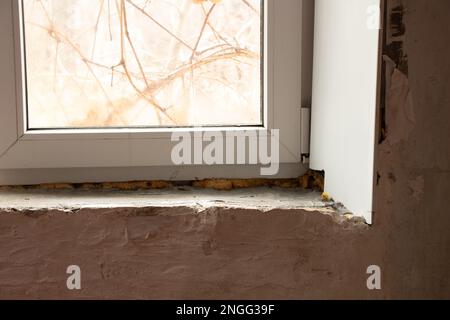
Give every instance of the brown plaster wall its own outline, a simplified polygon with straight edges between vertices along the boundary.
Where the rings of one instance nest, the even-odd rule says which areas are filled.
[[[386,59],[386,138],[378,147],[378,163],[379,184],[376,188],[377,208],[374,228],[381,231],[384,236],[376,241],[382,241],[385,274],[384,282],[389,288],[388,297],[401,298],[450,298],[450,210],[447,204],[450,190],[450,42],[448,41],[450,32],[450,2],[445,0],[388,0],[388,9],[387,48],[391,47],[394,42],[399,49],[394,55],[391,50],[384,51],[394,63]]]
[[[377,148],[378,183],[375,189],[376,201],[375,221],[372,227],[352,222],[338,222],[330,216],[301,210],[273,211],[266,213],[254,210],[214,209],[199,212],[189,208],[130,210],[84,210],[74,213],[48,212],[44,214],[0,213],[0,298],[257,298],[450,298],[450,211],[447,198],[450,191],[450,62],[449,22],[450,0],[388,0],[387,39],[385,50],[385,89],[381,143]],[[82,270],[82,291],[67,291],[65,268],[71,264],[79,264]],[[382,291],[369,291],[366,287],[366,268],[374,263],[382,267]]]
[[[365,276],[360,267],[372,262],[372,258],[366,250],[371,233],[365,224],[350,222],[337,223],[328,215],[303,211],[273,211],[265,213],[252,210],[210,209],[200,213],[188,208],[175,209],[113,210],[84,210],[74,213],[49,212],[43,215],[14,213],[0,215],[0,298],[179,298],[184,299],[239,298],[260,298],[353,297],[352,291],[365,292]],[[82,290],[74,292],[67,290],[65,269],[72,264],[80,265],[82,272]]]

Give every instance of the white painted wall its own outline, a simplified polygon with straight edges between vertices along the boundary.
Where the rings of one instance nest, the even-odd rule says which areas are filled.
[[[318,170],[325,170],[325,189],[336,201],[341,202],[352,212],[365,217],[368,222],[372,223],[372,215],[374,164],[375,127],[377,92],[379,34],[378,28],[369,28],[368,23],[372,22],[369,8],[380,7],[380,0],[316,0],[315,9],[315,33],[312,113],[311,168]]]

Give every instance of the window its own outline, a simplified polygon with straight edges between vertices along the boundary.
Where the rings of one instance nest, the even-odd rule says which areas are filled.
[[[308,168],[303,156],[308,153],[311,141],[311,168],[326,171],[325,188],[335,200],[343,202],[349,209],[371,221],[376,120],[378,70],[380,65],[378,47],[380,37],[379,24],[373,23],[379,19],[380,0],[349,0],[343,1],[315,0],[315,15],[311,0],[35,0],[6,0],[0,2],[0,98],[0,184],[31,184],[47,182],[83,182],[157,179],[186,180],[201,178],[260,178],[260,168],[264,163],[263,157],[251,157],[253,136],[273,139],[273,130],[279,130],[279,177],[298,177]],[[200,162],[190,166],[176,166],[172,158],[173,145],[172,134],[194,134],[194,147],[203,144],[206,135],[211,139],[218,131],[218,136],[248,134],[245,152],[236,163],[204,165]],[[311,61],[313,28],[308,25],[314,15],[314,63]],[[311,137],[309,142],[309,111],[301,105],[312,108]],[[310,79],[314,64],[314,80]],[[312,87],[312,103],[308,90]]]
[[[140,167],[140,179],[165,178],[181,177],[193,179],[204,176],[228,177],[233,176],[259,176],[259,171],[244,165],[196,168],[173,167],[171,156],[173,132],[259,132],[280,128],[280,174],[290,176],[302,173],[300,137],[301,107],[301,0],[270,1],[256,0],[199,1],[195,0],[146,1],[142,0],[109,1],[97,0],[7,0],[0,4],[3,31],[0,36],[7,49],[1,52],[3,106],[1,110],[0,170],[37,169],[20,182],[34,183],[43,180],[36,175],[44,175],[50,182],[62,180],[61,176],[54,177],[50,170],[63,169],[68,180],[77,182],[80,175],[75,169],[93,169],[92,179],[133,179]],[[110,168],[114,174],[111,178],[96,177],[99,168]],[[152,84],[161,85],[160,79],[170,79],[164,82],[165,87],[153,90]],[[170,76],[179,71],[184,77],[174,80]],[[183,5],[188,5],[192,10],[181,11]],[[188,66],[192,63],[202,64],[197,68]],[[180,20],[187,19],[185,26],[180,26]],[[124,69],[122,50],[127,65]],[[2,183],[15,182],[5,178]],[[146,91],[146,80],[151,87]]]

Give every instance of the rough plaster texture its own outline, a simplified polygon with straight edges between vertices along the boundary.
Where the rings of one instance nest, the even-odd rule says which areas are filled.
[[[384,267],[384,284],[389,297],[400,298],[450,298],[450,210],[447,204],[450,190],[450,61],[449,22],[450,2],[445,0],[428,1],[424,0],[388,1],[390,17],[388,25],[388,46],[397,41],[402,49],[389,57],[398,63],[393,66],[387,63],[386,128],[386,139],[378,148],[378,163],[379,183],[376,189],[377,204],[374,229],[380,232],[377,241],[382,247],[382,263]],[[399,5],[403,5],[402,15],[398,15]]]
[[[351,252],[362,252],[368,236],[368,226],[362,222],[346,218],[323,205],[301,209],[292,204],[281,209],[272,210],[262,203],[260,207],[250,203],[255,209],[220,208],[201,199],[202,207],[170,205],[136,208],[90,208],[71,210],[62,208],[51,210],[27,210],[13,211],[6,209],[0,216],[0,298],[178,298],[279,298],[299,296],[298,287],[303,288],[300,296],[320,297],[327,291],[339,298],[341,290],[357,282],[363,287],[365,282],[356,265],[337,275],[334,265],[344,264]],[[73,264],[80,265],[82,272],[82,292],[69,292],[66,287],[66,267]],[[316,195],[314,202],[320,203]],[[311,205],[307,199],[304,204]]]
[[[369,227],[357,222],[337,219],[332,215],[301,209],[273,210],[210,208],[202,210],[187,207],[130,209],[83,209],[74,213],[55,210],[47,212],[1,212],[0,217],[0,298],[295,298],[450,298],[450,211],[447,204],[450,190],[450,125],[450,65],[449,20],[450,4],[449,0],[388,0],[388,13],[397,12],[396,5],[403,4],[401,17],[396,14],[387,20],[388,45],[385,49],[386,59],[385,138],[377,148],[378,183],[375,191],[376,203],[374,225]],[[78,264],[82,267],[83,291],[70,293],[65,287],[65,268],[70,264]],[[365,269],[372,264],[381,265],[382,273],[382,291],[367,291]],[[392,50],[392,41],[400,42],[401,50]]]

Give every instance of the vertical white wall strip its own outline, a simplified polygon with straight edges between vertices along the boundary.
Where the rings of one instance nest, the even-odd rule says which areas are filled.
[[[368,223],[372,222],[375,133],[378,63],[380,0],[344,0],[340,1],[316,0],[315,23],[315,41],[314,56],[312,118],[311,167],[317,170],[325,170],[325,189],[336,201],[341,202],[356,215],[364,216]]]

